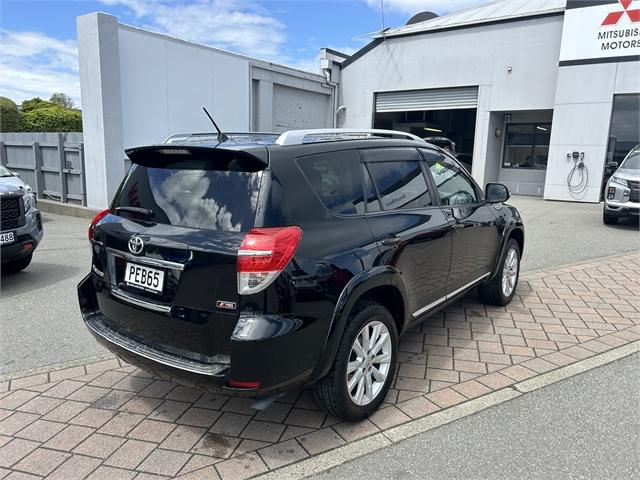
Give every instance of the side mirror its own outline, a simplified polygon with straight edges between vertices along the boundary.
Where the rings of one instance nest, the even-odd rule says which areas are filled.
[[[487,183],[485,189],[485,198],[488,203],[496,203],[505,202],[511,197],[511,193],[509,189],[504,185],[499,183]]]

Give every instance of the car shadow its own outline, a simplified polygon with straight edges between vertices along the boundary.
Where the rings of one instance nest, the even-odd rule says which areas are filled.
[[[629,230],[633,229],[638,230],[640,227],[640,217],[625,217],[618,219],[618,223],[613,225],[607,225],[610,227],[621,230]]]
[[[84,268],[80,267],[50,263],[40,262],[34,260],[25,270],[15,273],[8,273],[2,272],[0,283],[0,288],[3,298],[8,298],[37,290],[41,288],[49,288],[55,284],[80,275]]]

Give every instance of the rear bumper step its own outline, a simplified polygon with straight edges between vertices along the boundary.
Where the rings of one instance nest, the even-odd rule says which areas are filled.
[[[121,334],[104,324],[100,319],[100,315],[94,315],[85,319],[86,325],[92,332],[108,342],[136,355],[159,363],[170,367],[189,372],[214,377],[224,377],[230,368],[229,356],[221,356],[221,360],[227,360],[219,363],[207,364],[195,361],[158,350],[138,342],[126,336]]]

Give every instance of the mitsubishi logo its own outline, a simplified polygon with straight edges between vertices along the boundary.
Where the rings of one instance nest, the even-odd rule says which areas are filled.
[[[144,244],[143,240],[139,236],[135,235],[129,239],[128,243],[128,247],[131,253],[138,255],[138,254],[143,253],[142,252],[144,248]]]
[[[633,0],[618,0],[623,9],[622,11],[617,11],[609,13],[603,21],[602,26],[607,26],[616,25],[620,20],[626,12],[631,22],[640,22],[640,9],[633,9],[629,10],[629,8],[633,2]]]

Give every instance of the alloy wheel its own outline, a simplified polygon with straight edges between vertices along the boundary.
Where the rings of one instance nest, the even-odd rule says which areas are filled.
[[[390,371],[392,356],[392,343],[389,331],[384,323],[377,321],[373,321],[366,324],[357,335],[351,348],[346,373],[347,390],[351,399],[356,405],[365,406],[369,404],[377,397],[384,386]]]
[[[519,264],[518,259],[518,255],[515,249],[511,248],[507,253],[504,263],[502,277],[502,289],[505,297],[509,297],[512,293],[515,287],[518,275]]]

